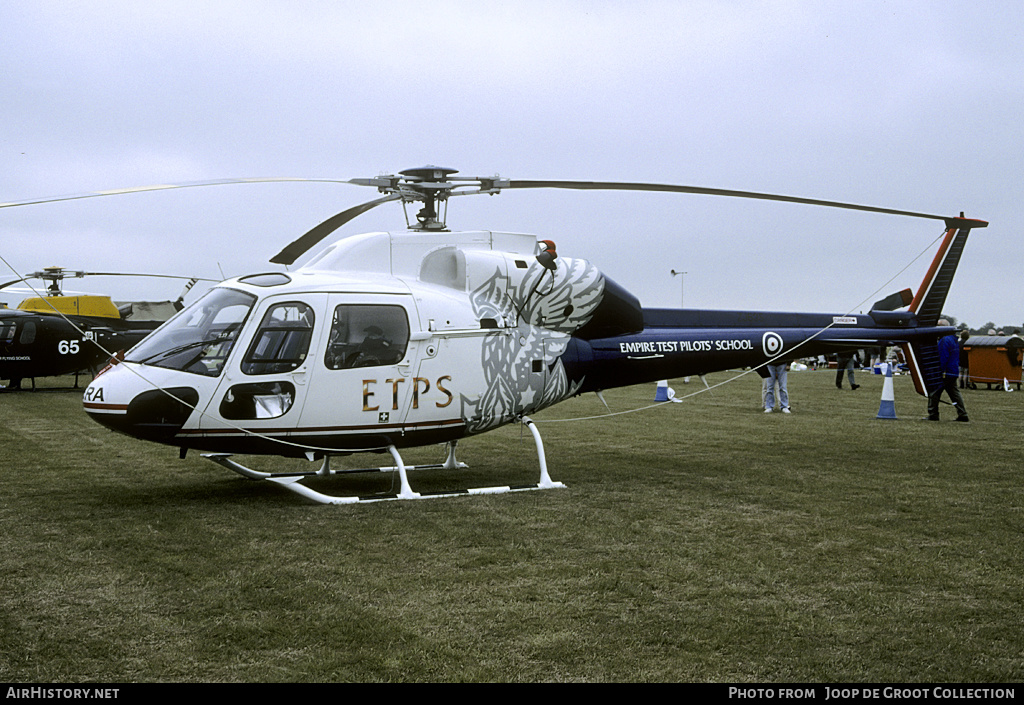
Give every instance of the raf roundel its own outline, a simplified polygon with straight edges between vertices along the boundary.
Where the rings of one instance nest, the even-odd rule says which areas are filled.
[[[783,343],[781,336],[773,332],[769,331],[764,333],[762,340],[764,354],[769,357],[773,357],[777,355],[782,351]]]

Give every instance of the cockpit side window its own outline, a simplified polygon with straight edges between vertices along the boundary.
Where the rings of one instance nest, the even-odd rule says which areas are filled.
[[[409,338],[409,324],[405,309],[395,305],[341,304],[334,310],[330,334],[324,360],[327,368],[333,370],[396,364],[404,358]]]
[[[309,349],[314,323],[314,313],[311,307],[302,302],[290,302],[277,304],[268,309],[241,364],[242,372],[249,375],[262,375],[289,372],[298,368],[305,360]]]
[[[236,338],[256,300],[252,295],[228,288],[217,287],[211,290],[129,351],[125,361],[179,370],[205,376],[215,377],[220,375]]]
[[[36,333],[36,323],[33,321],[27,321],[22,328],[21,334],[19,340],[20,343],[25,345],[35,343]]]
[[[0,343],[9,344],[14,341],[16,329],[16,324],[13,322],[9,322],[5,323],[0,323]]]

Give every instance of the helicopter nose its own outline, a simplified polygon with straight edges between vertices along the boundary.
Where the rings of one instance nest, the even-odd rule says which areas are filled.
[[[180,431],[199,401],[199,392],[192,387],[180,386],[165,388],[138,389],[123,375],[114,374],[116,370],[112,370],[94,380],[85,391],[82,402],[85,410],[95,421],[108,428],[137,438],[158,442],[169,442]]]

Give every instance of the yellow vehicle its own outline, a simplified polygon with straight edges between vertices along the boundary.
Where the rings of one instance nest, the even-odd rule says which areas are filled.
[[[175,312],[183,307],[183,297],[197,280],[192,279],[177,301],[116,305],[108,295],[64,295],[59,285],[64,278],[113,273],[72,272],[58,267],[50,267],[0,285],[0,289],[32,279],[48,281],[47,295],[27,298],[14,309],[4,306],[0,311],[0,379],[10,381],[7,389],[20,390],[22,380],[40,377],[73,374],[84,371],[97,372],[109,359],[108,351],[126,350],[139,342]]]

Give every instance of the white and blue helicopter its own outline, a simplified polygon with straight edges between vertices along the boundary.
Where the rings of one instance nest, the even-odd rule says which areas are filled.
[[[940,383],[936,340],[953,330],[937,323],[970,229],[986,227],[985,221],[778,195],[666,184],[519,180],[456,176],[457,170],[430,166],[346,183],[377,188],[383,196],[338,213],[286,247],[270,262],[288,266],[347,222],[384,202],[422,203],[408,230],[351,235],[330,244],[295,271],[257,273],[223,281],[124,354],[118,354],[84,391],[84,410],[101,425],[134,437],[178,447],[182,458],[189,449],[250,479],[272,481],[314,501],[335,504],[541,489],[564,486],[549,477],[541,436],[529,415],[578,394],[661,380],[871,346],[903,345],[920,393]],[[911,297],[908,290],[881,301],[866,315],[643,308],[637,298],[585,260],[558,256],[554,243],[532,235],[494,231],[450,232],[439,212],[450,197],[533,188],[658,191],[786,201],[943,221],[946,235],[920,289]],[[447,443],[447,460],[434,468],[464,467],[454,456],[459,440],[512,423],[523,423],[532,433],[540,460],[538,483],[419,494],[411,488],[401,449]],[[317,492],[301,482],[309,476],[358,471],[332,468],[331,458],[365,452],[389,452],[395,464],[381,469],[398,473],[400,491],[370,496],[334,496]],[[318,466],[306,473],[257,471],[240,464],[234,455],[302,456]]]

